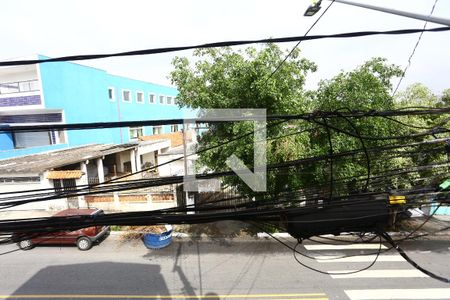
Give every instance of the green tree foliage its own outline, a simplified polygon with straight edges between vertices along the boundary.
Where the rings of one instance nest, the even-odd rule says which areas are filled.
[[[402,92],[398,93],[395,104],[398,109],[404,109],[409,107],[432,108],[448,106],[450,98],[450,89],[444,90],[441,97],[436,96],[428,87],[420,83],[416,83],[409,86]],[[448,115],[426,115],[424,116],[407,116],[397,117],[396,119],[409,126],[402,129],[406,132],[413,133],[419,130],[430,130],[444,128],[448,128]],[[446,162],[447,158],[443,150],[445,142],[437,145],[429,146],[425,145],[417,148],[417,154],[411,157],[410,162],[418,165],[437,164]],[[440,168],[418,171],[417,176],[423,184],[436,184],[445,178],[445,176],[439,176],[445,168]],[[430,140],[441,137],[445,137],[445,135],[436,133],[432,136],[425,138]],[[418,140],[425,140],[423,138]]]
[[[299,56],[299,51],[295,50],[282,66],[272,75],[275,69],[279,66],[286,55],[278,46],[271,44],[259,51],[254,48],[249,48],[239,51],[234,51],[229,48],[197,50],[194,54],[198,60],[192,64],[185,58],[176,57],[173,62],[175,69],[171,74],[172,81],[179,90],[178,101],[180,105],[196,109],[223,108],[265,108],[268,114],[292,114],[306,111],[310,102],[306,100],[305,92],[303,87],[307,73],[317,70],[315,64]],[[248,167],[253,166],[253,137],[249,137],[201,155],[199,162],[215,171],[228,170],[225,161],[231,154],[235,154],[245,162]],[[294,136],[268,143],[268,163],[298,158],[304,151],[304,145],[308,144],[303,134]],[[249,122],[238,122],[240,123],[214,125],[200,140],[200,147],[217,144],[253,130],[253,124]],[[280,179],[281,173],[270,174],[270,179],[268,183],[270,190],[279,190],[279,185],[288,183]],[[277,126],[268,124],[268,137],[273,137],[281,134],[289,129],[285,123]],[[250,192],[242,182],[236,178],[225,178],[226,182],[238,186],[241,192]]]
[[[391,80],[401,75],[403,71],[397,66],[388,64],[385,59],[375,58],[348,72],[343,71],[330,80],[320,81],[317,91],[305,91],[304,85],[307,74],[316,70],[316,64],[301,57],[297,49],[275,73],[274,72],[287,54],[271,43],[260,50],[253,48],[235,51],[229,48],[196,50],[194,62],[182,57],[176,57],[173,62],[174,70],[171,74],[172,83],[179,89],[178,105],[196,109],[221,108],[266,108],[268,114],[295,114],[326,111],[343,112],[358,110],[391,110],[405,104],[391,96],[392,90]],[[268,124],[267,160],[269,164],[333,153],[387,146],[409,141],[384,139],[380,137],[408,134],[419,130],[402,125],[400,120],[377,117],[363,118],[328,118],[324,117],[316,122],[298,121],[279,124]],[[375,189],[380,186],[396,188],[411,185],[417,175],[404,176],[400,179],[386,181],[383,175],[389,170],[401,169],[412,163],[415,158],[408,159],[398,151],[382,153],[369,152],[370,171],[375,178],[366,186],[365,177],[368,171],[367,158],[362,150],[357,156],[316,163],[294,169],[271,172],[268,176],[268,190],[274,194],[287,190],[294,190],[315,186],[319,192],[326,194],[330,192],[329,180],[332,168],[334,179],[346,183],[333,185],[333,193],[346,193],[366,189]],[[253,164],[253,135],[201,154],[199,162],[213,171],[229,170],[225,162],[231,154],[238,155],[250,168]],[[212,125],[200,140],[200,148],[218,144],[251,131],[254,127],[249,121],[224,124]],[[239,179],[230,177],[225,179],[226,183],[236,186],[243,193],[252,193]],[[373,138],[362,140],[358,135]],[[331,129],[326,129],[325,124],[332,125]]]
[[[272,77],[271,74],[280,63],[286,54],[275,45],[271,44],[259,51],[254,48],[248,48],[244,50],[235,52],[231,48],[209,49],[199,49],[194,52],[194,56],[200,59],[192,65],[187,58],[176,57],[173,61],[175,69],[171,74],[172,83],[176,85],[179,91],[178,99],[180,104],[193,108],[266,108],[268,114],[297,112],[305,108],[304,93],[303,87],[307,73],[316,70],[315,64],[298,56],[300,51],[296,50],[277,72]]]
[[[361,110],[365,111],[372,110],[389,110],[395,107],[394,100],[391,95],[392,88],[391,79],[401,75],[402,71],[399,67],[387,64],[385,59],[379,58],[373,58],[350,72],[341,72],[330,80],[321,81],[317,90],[313,93],[312,104],[313,109],[319,111],[326,111],[345,112]],[[318,129],[310,143],[311,155],[323,154],[330,151],[330,138],[332,145],[332,149],[334,153],[346,152],[355,149],[371,149],[390,145],[394,141],[379,139],[373,139],[369,140],[356,137],[358,136],[374,138],[390,136],[398,134],[400,129],[399,124],[380,117],[372,117],[368,118],[336,118],[327,120],[327,124],[337,128],[328,133],[323,127]],[[399,162],[394,159],[387,159],[378,153],[368,152],[367,156],[360,151],[360,154],[347,159],[341,159],[334,161],[334,171],[333,175],[335,179],[354,178],[347,186],[342,187],[346,193],[348,188],[360,190],[370,188],[364,179],[369,170],[371,174],[378,175],[389,169],[399,167]],[[315,180],[324,181],[328,174],[317,170]],[[352,133],[356,136],[350,136],[346,133]],[[385,182],[386,186],[393,182]]]

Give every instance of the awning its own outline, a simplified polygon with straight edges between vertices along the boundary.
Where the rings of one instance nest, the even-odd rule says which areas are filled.
[[[64,170],[60,171],[49,171],[47,175],[47,179],[77,179],[81,178],[84,173],[80,170]]]

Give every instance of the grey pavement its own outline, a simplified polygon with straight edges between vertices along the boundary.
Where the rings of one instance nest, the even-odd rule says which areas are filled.
[[[169,247],[159,250],[147,250],[140,241],[123,243],[115,236],[111,236],[100,244],[85,252],[80,251],[75,247],[43,246],[27,251],[17,251],[0,256],[0,299],[200,299],[398,299],[450,299],[450,285],[439,282],[417,271],[392,251],[382,252],[374,266],[367,271],[350,275],[328,275],[309,270],[295,261],[292,251],[270,239],[176,239]],[[379,244],[358,244],[351,246],[345,242],[334,242],[330,245],[325,245],[326,239],[318,242],[307,241],[298,247],[298,251],[316,258],[310,259],[298,255],[299,262],[324,271],[342,272],[359,269],[370,264],[373,256],[366,255],[378,251]],[[421,265],[443,276],[450,276],[450,240],[446,238],[441,239],[410,241],[402,243],[402,247]],[[16,248],[14,244],[0,247],[2,253]],[[350,254],[360,255],[344,258],[337,258]],[[293,245],[294,239],[283,239]]]

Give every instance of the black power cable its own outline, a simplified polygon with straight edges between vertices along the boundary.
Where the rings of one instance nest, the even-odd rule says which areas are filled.
[[[194,118],[188,119],[169,119],[153,120],[131,121],[105,122],[76,123],[68,124],[28,125],[21,125],[15,126],[0,124],[0,132],[31,132],[55,130],[72,130],[97,129],[127,127],[150,126],[170,125],[174,124],[197,123],[207,123],[211,124],[220,123],[228,123],[242,121],[248,121],[249,117],[234,117],[236,118],[212,119],[205,118],[199,119]],[[319,111],[307,113],[292,115],[283,114],[279,115],[269,115],[263,121],[275,121],[303,120],[311,122],[320,120],[324,117],[330,118],[338,118],[347,117],[351,118],[395,116],[408,116],[435,115],[450,114],[450,107],[443,107],[441,108],[422,108],[414,110],[399,110],[401,109],[380,111],[372,110],[365,111],[357,110],[353,110],[346,113],[337,111]],[[436,131],[436,127],[432,127],[429,131],[433,130]]]
[[[109,185],[91,190],[84,188],[74,190],[43,197],[39,197],[23,200],[13,201],[16,199],[22,199],[27,196],[20,196],[0,198],[0,206],[2,200],[4,201],[3,205],[18,205],[32,202],[57,199],[72,196],[77,196],[97,194],[108,192],[130,190],[154,186],[158,186],[179,183],[186,179],[182,176],[173,176],[154,179],[145,179],[135,180],[129,183],[114,184],[113,186]],[[266,166],[269,172],[285,168],[289,168],[312,163],[329,159],[330,155],[324,155],[322,156],[312,157],[286,162],[273,164]],[[449,166],[447,162],[441,164],[434,164],[425,166],[413,167],[408,169],[404,167],[399,169],[390,170],[394,176],[423,170]],[[223,171],[225,172],[220,172],[204,174],[198,174],[195,176],[199,179],[208,179],[229,176],[237,176],[233,171]],[[351,152],[336,153],[331,157],[343,157],[354,154],[356,152],[350,151]],[[378,176],[372,176],[372,179],[380,178],[384,179],[389,175],[385,173]]]
[[[299,40],[298,42],[285,57],[280,63],[269,76],[265,81],[265,83],[277,72],[300,44],[302,40]],[[335,1],[336,0],[332,0],[332,1],[330,4],[315,21],[306,32],[304,35],[305,38],[309,33],[315,26],[325,14],[333,4]]]
[[[272,234],[268,232],[263,228],[260,226],[256,225],[256,223],[252,223],[252,224],[257,226],[267,234],[273,239],[282,245],[289,249],[293,251],[293,255],[298,264],[308,269],[322,274],[329,275],[344,275],[355,274],[366,270],[372,267],[376,262],[381,252],[382,245],[381,240],[381,235],[379,238],[379,248],[377,254],[372,262],[368,265],[358,270],[346,272],[338,273],[328,272],[317,269],[310,266],[302,262],[297,258],[296,254],[304,255],[304,254],[298,251],[297,248],[301,243],[298,239],[297,242],[295,246],[293,247],[279,239]]]
[[[297,258],[296,254],[299,253],[296,249],[300,243],[300,242],[297,243],[293,250],[293,255],[295,260],[301,265],[311,270],[327,275],[346,275],[355,274],[369,269],[370,268],[377,262],[378,258],[382,251],[381,252],[382,246],[381,238],[380,236],[379,244],[379,248],[373,261],[368,265],[363,268],[353,271],[335,273],[337,272],[328,272],[317,269],[307,265],[303,263]]]
[[[428,22],[429,21],[425,21],[424,24],[423,29],[420,33],[418,37],[417,41],[408,59],[407,65],[406,65],[404,69],[401,77],[392,95],[393,97],[396,94],[406,74],[406,72],[411,65],[411,62],[414,55],[419,45],[422,38],[424,32],[427,26]],[[436,3],[437,5],[438,0],[435,0],[430,13],[429,16],[430,17],[432,16],[435,9]]]
[[[399,247],[397,243],[395,242],[387,232],[380,233],[385,239],[392,247],[393,248],[398,251],[398,252],[407,262],[420,271],[425,274],[435,279],[445,283],[450,283],[450,278],[443,277],[431,272],[431,271],[425,269],[419,265],[407,255],[403,249]]]
[[[166,184],[180,183],[182,179],[181,175],[172,177],[165,177],[157,179],[140,179],[131,181],[124,183],[111,184],[100,187],[84,192],[87,188],[83,188],[72,191],[68,191],[64,193],[56,193],[53,197],[52,193],[47,197],[42,198],[42,194],[37,198],[32,195],[21,195],[10,197],[6,197],[0,198],[0,201],[5,201],[18,199],[22,199],[28,197],[33,197],[31,201],[39,201],[57,199],[68,196],[98,194],[105,192],[118,191],[130,189],[136,189],[153,186],[168,185]],[[268,167],[269,171],[281,168],[288,168],[320,161],[324,161],[330,158],[328,154],[323,156],[313,157],[293,161],[270,165]],[[441,165],[431,164],[433,165],[422,166],[409,168],[403,167],[399,169],[390,170],[391,174],[385,173],[372,177],[374,180],[378,178],[384,179],[388,176],[406,174],[412,172],[416,172],[422,170],[448,166],[447,161]],[[205,179],[210,178],[235,175],[231,171],[229,172],[223,172],[197,175],[197,176]],[[413,143],[399,146],[397,145],[367,149],[370,151],[379,151],[382,149],[393,149],[424,144],[422,143]],[[357,151],[351,151],[349,152],[337,153],[332,157],[343,157],[356,154],[359,152]],[[437,139],[434,143],[443,141]],[[427,140],[426,144],[432,142]],[[27,193],[32,191],[22,191]],[[19,192],[14,192],[11,194],[16,194]],[[21,202],[26,203],[27,201]]]
[[[101,54],[75,55],[39,60],[26,60],[6,61],[0,62],[0,66],[9,66],[26,65],[43,63],[67,61],[74,61],[98,59],[113,57],[135,56],[157,54],[180,51],[187,50],[235,46],[253,44],[280,43],[304,41],[333,38],[351,38],[378,35],[400,35],[417,33],[425,31],[426,32],[440,32],[449,31],[450,27],[437,27],[439,28],[425,29],[404,29],[384,31],[365,31],[341,33],[326,35],[301,36],[274,38],[253,40],[248,40],[228,41],[202,44],[198,45],[169,47],[130,51],[124,52]]]

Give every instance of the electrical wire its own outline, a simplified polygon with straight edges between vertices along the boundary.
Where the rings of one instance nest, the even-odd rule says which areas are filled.
[[[293,255],[298,264],[308,269],[322,274],[329,275],[344,275],[355,274],[366,270],[372,267],[376,262],[381,252],[382,245],[381,240],[381,235],[379,238],[379,248],[377,254],[372,262],[368,265],[358,270],[353,271],[336,273],[334,272],[328,272],[317,269],[305,264],[298,259],[296,255],[297,254],[303,255],[303,253],[299,252],[297,249],[298,245],[300,245],[300,241],[298,239],[296,245],[293,247],[279,239],[272,234],[266,231],[263,231],[267,234],[273,239],[282,245],[289,249],[293,251]],[[264,230],[264,228],[261,229]]]
[[[394,97],[398,90],[406,74],[406,72],[411,65],[412,59],[419,45],[428,23],[428,21],[425,21],[424,24],[423,29],[420,33],[417,40],[415,45],[408,59],[407,65],[405,67],[397,85],[392,95],[392,97]],[[430,13],[428,17],[432,16],[435,9],[436,3],[437,5],[438,0],[435,0]]]
[[[425,29],[403,29],[383,31],[367,31],[351,32],[325,35],[301,36],[274,38],[251,40],[229,41],[209,43],[189,46],[179,46],[138,50],[123,52],[100,54],[92,54],[67,56],[38,60],[26,60],[4,61],[0,62],[0,66],[12,66],[36,64],[43,63],[69,61],[74,61],[100,59],[111,57],[117,57],[136,56],[157,54],[181,51],[185,50],[202,49],[222,47],[236,46],[253,44],[280,43],[317,40],[321,39],[336,38],[351,38],[378,35],[402,35],[423,32],[440,32],[449,31],[450,27],[437,27],[439,28]]]
[[[419,265],[407,255],[405,251],[401,248],[398,245],[390,236],[387,232],[383,232],[382,235],[388,243],[390,243],[393,248],[410,264],[417,269],[423,273],[435,279],[445,283],[450,283],[450,278],[445,278],[447,277],[440,276],[430,271],[425,269]]]
[[[265,84],[267,84],[268,80],[273,77],[273,76],[282,66],[298,47],[302,41],[303,40],[299,40],[297,43],[290,51],[280,63],[273,71],[265,81]],[[335,1],[336,0],[332,0],[332,1],[329,5],[315,21],[306,32],[304,35],[305,38],[309,33],[315,26],[325,14],[333,4]]]
[[[40,201],[45,200],[57,199],[68,196],[99,194],[103,192],[120,191],[130,189],[137,189],[147,187],[179,183],[183,180],[181,176],[175,176],[173,177],[166,177],[155,179],[140,179],[127,181],[126,183],[116,183],[110,188],[110,184],[105,186],[83,192],[87,188],[76,189],[72,191],[68,191],[63,193],[57,193],[46,198],[41,198]],[[391,174],[387,173],[383,173],[377,176],[373,176],[372,179],[375,180],[379,178],[384,179],[388,176],[405,174],[422,170],[431,169],[448,166],[446,162],[442,164],[435,164],[408,168],[404,167],[397,169],[390,170]],[[279,164],[268,165],[269,171],[281,168],[287,168],[315,162],[328,160],[330,155],[323,155],[325,156],[311,157],[294,161],[286,162]],[[220,173],[200,174],[196,176],[202,178],[215,178],[225,176],[230,176],[234,174],[233,172],[218,172]],[[413,144],[397,145],[368,149],[368,151],[377,151],[379,152],[383,149],[394,149],[400,147],[404,147],[421,145],[425,143],[411,143]],[[350,155],[358,154],[358,151],[351,151],[333,155],[333,157],[344,157]],[[13,196],[0,198],[0,201],[19,199],[26,196],[20,195],[17,197]],[[439,140],[433,141],[433,143],[438,143],[446,139],[441,139]],[[21,191],[24,193],[30,193],[37,190],[31,190],[29,191]],[[433,144],[428,141],[424,144]],[[27,195],[30,197],[35,197],[35,195]],[[11,194],[16,194],[19,192],[14,192]],[[2,194],[8,194],[8,192]]]
[[[204,118],[199,119],[195,118],[179,119],[146,120],[136,121],[99,122],[82,123],[62,124],[28,125],[17,125],[13,126],[4,124],[0,125],[0,132],[32,132],[56,130],[70,130],[99,129],[124,127],[157,126],[183,124],[206,123],[212,124],[219,123],[229,123],[241,121],[258,120],[256,117],[252,119],[248,117],[238,117],[228,118],[228,117],[221,120],[216,118],[212,119]],[[443,107],[441,108],[427,108],[412,110],[398,110],[400,109],[379,111],[373,110],[362,111],[360,110],[353,110],[349,112],[329,111],[318,111],[307,113],[292,115],[283,114],[277,115],[269,115],[265,117],[263,121],[275,121],[303,120],[311,122],[319,120],[326,116],[329,119],[346,117],[350,118],[397,116],[408,116],[435,115],[450,114],[450,107]],[[429,130],[424,132],[436,130],[436,126]]]
[[[17,205],[31,202],[48,200],[59,199],[63,197],[88,195],[97,194],[104,192],[122,191],[127,190],[137,189],[154,186],[158,186],[170,184],[180,183],[187,179],[182,176],[173,176],[154,179],[145,179],[135,180],[129,183],[117,183],[112,186],[108,185],[91,190],[86,190],[86,188],[77,189],[63,193],[58,193],[54,195],[43,197],[32,198],[28,200],[18,201],[9,201],[5,203],[4,200],[23,199],[23,196],[5,198],[0,198],[0,206],[1,205],[17,204]],[[279,170],[281,168],[289,168],[328,159],[329,155],[315,157],[268,165],[266,169],[270,172]],[[405,174],[422,170],[439,168],[450,165],[446,162],[442,164],[433,164],[425,166],[406,168],[405,167],[398,169],[391,170],[391,174],[396,175]],[[227,176],[237,176],[233,171],[226,171],[204,174],[197,174],[195,178],[202,179],[206,179],[217,178]],[[385,173],[380,175],[371,177],[374,179],[381,178],[386,178],[387,174]],[[339,157],[336,153],[332,157]]]

